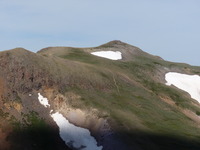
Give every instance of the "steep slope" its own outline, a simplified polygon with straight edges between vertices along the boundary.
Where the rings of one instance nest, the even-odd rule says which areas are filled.
[[[175,87],[166,85],[165,74],[169,72],[177,72],[185,74],[193,74],[200,75],[200,67],[195,67],[185,64],[174,63],[165,61],[159,57],[151,55],[134,46],[118,41],[113,41],[97,47],[91,48],[51,47],[43,49],[37,53],[33,53],[21,48],[8,51],[0,52],[0,119],[1,149],[20,149],[24,148],[31,149],[66,149],[67,145],[73,149],[72,143],[65,143],[59,135],[59,129],[50,114],[58,112],[62,114],[69,122],[79,127],[85,128],[90,130],[92,136],[95,137],[98,146],[102,146],[104,150],[124,149],[129,150],[170,149],[200,149],[199,137],[200,133],[200,120],[199,116],[200,108],[200,104],[187,93]],[[123,59],[117,60],[112,60],[92,55],[91,52],[112,51],[121,53]],[[49,107],[43,107],[38,99],[38,92],[49,100]],[[82,149],[87,149],[87,145],[83,145]]]
[[[60,139],[58,130],[56,127],[49,124],[42,118],[41,113],[39,114],[34,109],[38,108],[35,98],[34,91],[37,91],[43,87],[41,86],[52,86],[56,81],[51,80],[51,76],[54,75],[50,73],[50,68],[51,61],[26,50],[21,48],[17,48],[9,51],[5,51],[0,53],[0,77],[1,81],[0,88],[1,86],[0,99],[0,109],[1,113],[0,118],[2,120],[0,123],[1,131],[0,133],[2,138],[1,140],[0,149],[11,149],[15,150],[22,149],[65,149],[67,148],[63,141]]]

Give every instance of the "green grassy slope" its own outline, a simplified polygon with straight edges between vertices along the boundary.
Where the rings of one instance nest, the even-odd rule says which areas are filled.
[[[48,57],[58,57],[69,62],[80,63],[78,67],[73,69],[73,78],[79,83],[74,85],[74,87],[68,87],[66,91],[74,91],[80,95],[81,95],[81,105],[75,107],[90,107],[107,112],[111,116],[105,116],[112,120],[114,129],[123,135],[123,133],[127,133],[126,137],[128,141],[137,136],[136,135],[141,132],[141,136],[145,133],[149,135],[156,135],[158,139],[163,136],[170,139],[169,137],[199,141],[200,131],[198,121],[194,120],[183,112],[187,111],[196,115],[200,110],[200,105],[196,101],[191,99],[189,95],[178,89],[171,87],[165,86],[164,75],[170,71],[175,71],[188,74],[200,74],[200,67],[195,67],[185,64],[181,64],[164,61],[158,57],[146,54],[138,49],[135,53],[135,47],[133,48],[129,45],[124,44],[114,45],[112,43],[100,47],[83,49],[79,48],[50,48],[45,51],[40,51],[39,54]],[[133,52],[129,59],[124,58],[123,60],[118,61],[114,61],[94,56],[87,52],[100,50],[101,48],[111,50],[118,50],[125,54],[124,48],[129,50],[132,48]],[[87,81],[86,86],[81,86],[80,80],[84,80],[83,85]],[[174,139],[176,144],[180,142],[180,141]]]
[[[13,50],[0,53],[0,66],[1,70],[0,75],[0,82],[3,78],[7,82],[6,87],[10,90],[4,95],[8,100],[16,101],[17,96],[23,100],[18,102],[25,105],[23,96],[29,94],[30,92],[52,88],[67,97],[67,93],[73,92],[80,97],[70,102],[70,106],[84,110],[97,109],[99,113],[98,117],[107,119],[112,129],[116,134],[119,139],[128,145],[133,149],[140,149],[144,150],[153,149],[181,149],[185,149],[189,150],[194,149],[200,149],[200,145],[199,140],[200,130],[199,126],[200,120],[198,116],[200,113],[200,104],[194,100],[186,93],[174,87],[165,86],[165,73],[172,71],[188,74],[196,74],[200,75],[200,67],[196,67],[185,64],[175,63],[165,61],[158,57],[146,53],[136,47],[118,41],[114,41],[97,47],[89,48],[53,47],[44,49],[35,54],[21,49]],[[89,52],[106,50],[121,51],[123,60],[114,61],[92,55]],[[28,126],[26,133],[34,132],[37,127],[41,125],[41,130],[47,126],[40,117],[32,116],[32,125]],[[0,105],[4,105],[5,101],[0,101]],[[27,110],[26,106],[24,106],[22,112]]]

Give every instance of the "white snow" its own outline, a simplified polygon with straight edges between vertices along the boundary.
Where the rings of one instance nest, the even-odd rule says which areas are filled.
[[[178,73],[172,72],[170,72],[165,75],[165,80],[167,81],[166,85],[173,85],[180,89],[185,91],[189,93],[193,99],[197,100],[200,104],[200,76],[196,75],[189,75]]]
[[[115,51],[99,51],[97,52],[93,52],[90,54],[95,55],[101,57],[102,57],[113,60],[118,60],[122,59],[122,53],[118,51],[114,52]]]
[[[59,128],[60,136],[66,144],[67,145],[70,147],[77,149],[84,150],[102,150],[103,147],[101,146],[97,146],[97,143],[95,139],[90,135],[90,131],[87,129],[81,128],[74,125],[70,123],[69,122],[63,115],[57,112],[53,114],[53,110],[50,110],[49,114],[53,119],[55,121]],[[49,106],[50,108],[50,104],[48,103],[48,99],[44,97],[39,93],[38,94],[38,99],[41,104],[42,105],[46,107]]]
[[[50,104],[48,103],[48,99],[44,97],[39,93],[38,94],[38,99],[40,103],[41,104],[45,107],[49,106],[50,108]]]
[[[65,141],[66,145],[71,146],[74,148],[84,150],[102,150],[102,146],[99,146],[98,148],[96,140],[91,136],[89,130],[83,128],[77,127],[70,123],[69,122],[68,120],[63,117],[63,115],[57,112],[51,115],[51,116],[56,123],[59,127],[60,133],[61,138]]]

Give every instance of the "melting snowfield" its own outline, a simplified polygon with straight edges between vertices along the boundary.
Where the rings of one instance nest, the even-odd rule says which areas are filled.
[[[97,143],[95,139],[90,135],[90,131],[87,129],[81,128],[74,125],[70,123],[69,122],[63,115],[57,112],[52,114],[53,110],[51,110],[50,113],[51,116],[58,126],[59,127],[60,137],[61,137],[64,142],[65,140],[66,145],[73,148],[83,150],[102,150],[103,147],[101,146],[97,146]],[[39,92],[38,95],[38,99],[41,104],[45,107],[49,106],[50,108],[50,104],[48,103],[48,99],[43,97]]]
[[[193,99],[197,100],[200,104],[200,76],[196,75],[189,75],[178,73],[172,72],[170,72],[165,75],[165,80],[167,81],[166,85],[173,85],[180,89],[185,91],[189,93]]]
[[[51,115],[52,117],[59,127],[60,131],[60,135],[61,137],[65,142],[68,146],[72,146],[73,148],[85,150],[101,150],[102,148],[102,146],[98,147],[97,144],[96,140],[91,136],[89,130],[83,128],[77,127],[72,124],[69,123],[63,116],[63,115],[57,112]]]
[[[99,51],[97,52],[93,52],[90,54],[97,56],[102,57],[113,60],[118,60],[122,59],[122,55],[121,52],[117,51],[116,52],[112,51]]]

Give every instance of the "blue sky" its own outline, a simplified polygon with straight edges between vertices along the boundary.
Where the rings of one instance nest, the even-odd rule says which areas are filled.
[[[167,60],[178,62],[185,62],[194,65],[200,66],[200,47],[200,0],[36,0],[32,1],[22,0],[0,0],[0,50],[5,50],[17,47],[22,47],[35,52],[45,47],[52,46],[65,46],[84,47],[97,46],[112,40],[119,40],[141,48],[143,50],[154,55],[158,55]]]

